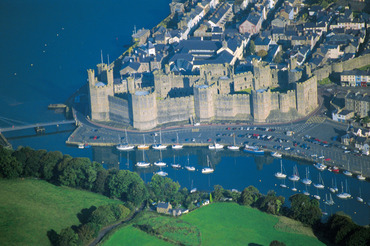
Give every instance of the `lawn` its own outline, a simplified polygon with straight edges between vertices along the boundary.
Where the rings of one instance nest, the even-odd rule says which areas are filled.
[[[92,206],[98,206],[111,203],[119,203],[119,201],[111,200],[104,196],[89,192],[77,190],[71,188],[55,186],[44,181],[34,179],[14,180],[6,180],[0,179],[0,245],[51,245],[46,233],[50,230],[54,230],[58,233],[62,229],[72,225],[80,225],[77,215],[83,208],[88,208]]]
[[[153,246],[161,246],[174,245],[172,244],[164,241],[148,234],[136,228],[131,225],[130,225],[120,229],[107,239],[102,245],[106,246],[127,245]]]
[[[188,223],[191,228],[197,228],[200,232],[200,239],[201,245],[269,245],[270,241],[277,240],[281,241],[288,245],[325,245],[318,240],[313,234],[311,229],[303,226],[299,222],[283,217],[279,217],[270,215],[249,207],[241,206],[235,203],[215,203],[200,208],[190,213],[177,218],[165,216],[160,216],[156,218],[158,224],[153,225],[153,220],[147,221],[146,225],[151,225],[151,228],[158,227],[166,227],[177,223],[181,220],[184,224]],[[123,245],[164,245],[165,242],[134,227],[133,224],[143,224],[144,219],[140,219],[127,226],[118,230],[102,245],[117,245],[118,242]]]
[[[251,244],[267,245],[274,240],[278,240],[283,242],[287,245],[324,245],[317,238],[295,233],[289,233],[287,229],[283,231],[277,230],[274,226],[279,222],[279,218],[262,212],[256,209],[251,208],[239,205],[235,203],[215,203],[201,208],[181,217],[182,220],[186,221],[195,226],[201,231],[201,237],[202,245],[231,245],[253,245]]]

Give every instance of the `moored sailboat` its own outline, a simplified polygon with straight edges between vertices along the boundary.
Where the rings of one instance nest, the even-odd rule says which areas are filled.
[[[162,145],[161,136],[161,130],[160,133],[160,143],[158,144],[153,144],[152,147],[153,149],[158,150],[162,150],[167,148],[167,145]]]
[[[137,146],[137,148],[142,150],[149,149],[149,146],[145,144],[145,136],[143,133],[143,144]]]
[[[283,174],[283,169],[282,160],[280,161],[281,167],[281,171],[276,173],[275,172],[275,177],[278,178],[280,178],[285,179],[287,175],[284,173]]]
[[[190,163],[189,156],[188,154],[187,161],[187,166],[184,167],[189,171],[195,171],[195,167],[194,166],[190,166]]]
[[[302,182],[302,183],[306,185],[310,185],[312,182],[313,181],[309,179],[309,169],[307,166],[306,171],[306,177],[300,181]]]
[[[143,151],[143,161],[139,162],[136,163],[137,168],[138,167],[145,168],[150,166],[150,163],[146,162],[145,163],[144,149]]]
[[[208,155],[207,156],[207,167],[206,167],[202,169],[202,173],[205,174],[213,173],[214,171],[214,170],[211,166],[210,168],[210,163]]]
[[[136,147],[133,145],[128,144],[127,135],[127,131],[125,128],[125,135],[126,143],[124,144],[121,143],[116,146],[117,150],[124,151],[132,150]],[[120,143],[120,139],[119,137],[119,141]]]
[[[225,148],[223,147],[225,146],[217,143],[213,143],[215,144],[209,145],[209,149],[214,150],[221,149]]]
[[[288,177],[289,180],[294,181],[298,181],[300,179],[298,171],[296,164],[293,168],[293,175]]]
[[[349,161],[348,162],[348,166],[347,170],[343,171],[343,174],[347,176],[352,176],[352,172],[350,172]]]
[[[177,143],[171,146],[173,150],[174,149],[182,149],[183,147],[183,145],[179,144],[178,132],[177,134],[176,132],[177,139]]]
[[[233,135],[234,140],[234,144],[232,145],[227,146],[227,149],[232,150],[240,150],[240,147],[238,146],[236,146],[235,141],[235,132]]]
[[[315,187],[319,189],[324,189],[325,186],[324,185],[323,178],[322,180],[321,173],[319,173],[318,183],[315,183],[314,186]]]

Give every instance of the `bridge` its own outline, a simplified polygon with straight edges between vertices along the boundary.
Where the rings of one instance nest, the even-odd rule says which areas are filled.
[[[65,120],[61,121],[51,122],[39,123],[31,124],[19,126],[15,126],[4,128],[0,128],[0,133],[12,131],[27,129],[32,128],[36,128],[48,126],[56,125],[56,126],[65,124],[69,124],[76,123],[76,120]]]

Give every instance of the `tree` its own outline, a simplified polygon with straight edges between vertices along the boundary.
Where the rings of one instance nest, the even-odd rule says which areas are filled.
[[[266,50],[259,50],[257,53],[257,55],[261,57],[262,58],[266,56],[268,55],[266,54],[268,54]]]
[[[150,184],[149,182],[149,187],[152,192],[153,197],[151,198],[157,201],[164,201],[171,202],[180,188],[180,186],[178,182],[173,182],[172,179],[166,177],[162,177],[158,175],[154,175],[152,178]]]
[[[92,223],[82,224],[78,229],[78,236],[83,245],[85,245],[89,242],[94,238],[98,236],[98,233],[100,229],[100,226],[96,224]]]
[[[54,170],[59,162],[63,159],[63,154],[59,151],[53,151],[46,153],[40,160],[40,177],[46,180],[50,180],[53,178],[54,174]]]
[[[258,208],[268,213],[276,215],[280,214],[280,210],[283,204],[284,204],[285,198],[281,196],[277,197],[274,191],[269,191],[266,197],[261,197],[257,203],[258,203]]]
[[[252,186],[247,186],[242,192],[240,198],[240,202],[242,205],[246,205],[250,206],[254,204],[258,199],[261,195],[256,187]]]
[[[20,162],[13,156],[12,155],[12,151],[6,149],[1,146],[0,147],[0,177],[7,178],[15,178],[19,177],[22,173],[22,166]]]
[[[141,182],[133,181],[129,186],[127,193],[127,201],[131,202],[135,206],[139,206],[143,201],[147,199],[147,190],[143,182]]]
[[[104,169],[97,171],[97,174],[96,179],[93,186],[92,190],[97,193],[102,193],[100,194],[106,193],[105,190],[105,183],[108,176],[108,171]]]
[[[300,194],[295,194],[289,198],[290,202],[291,202],[290,215],[292,218],[298,220],[307,225],[311,226],[318,222],[321,218],[322,215],[320,210],[318,201],[316,199],[312,199],[310,200],[306,195]]]
[[[253,40],[252,39],[249,43],[249,45],[247,51],[247,55],[253,55],[255,52],[255,44]]]
[[[71,227],[67,227],[69,228],[62,229],[60,234],[58,238],[58,245],[61,246],[72,246],[77,245],[78,241],[78,236],[73,230]]]
[[[213,193],[214,201],[221,201],[224,197],[223,193],[224,191],[223,187],[220,185],[216,185],[215,184]]]

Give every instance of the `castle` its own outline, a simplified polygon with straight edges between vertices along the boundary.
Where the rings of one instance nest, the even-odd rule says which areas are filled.
[[[88,74],[90,109],[90,118],[95,121],[110,121],[128,124],[139,130],[148,130],[163,124],[175,122],[198,122],[237,121],[265,123],[284,122],[302,117],[312,112],[318,106],[317,93],[317,81],[316,76],[312,76],[309,68],[302,70],[294,68],[287,71],[280,71],[270,68],[270,64],[253,60],[251,72],[235,73],[233,67],[228,64],[208,64],[200,66],[198,75],[181,75],[170,71],[167,64],[164,70],[156,70],[147,78],[133,74],[124,79],[116,79],[113,75],[113,66],[102,63],[97,65],[97,73],[95,77],[95,70],[89,69]]]

